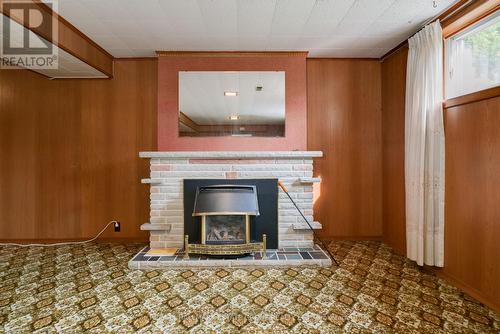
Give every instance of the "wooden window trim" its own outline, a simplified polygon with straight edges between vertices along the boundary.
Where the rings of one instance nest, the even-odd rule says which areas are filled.
[[[443,102],[443,108],[445,109],[462,105],[480,101],[500,96],[500,86],[495,86],[497,87],[493,87],[479,91],[464,95],[449,99]]]
[[[445,44],[446,39],[450,38],[489,16],[491,15],[500,9],[500,0],[476,0],[463,7],[444,19],[441,23],[443,36],[443,65],[445,64],[446,53]],[[500,86],[497,86],[448,99],[443,102],[443,107],[444,109],[475,102],[495,97],[500,96]],[[445,93],[446,75],[446,68],[443,66],[443,91]]]
[[[500,0],[475,0],[464,6],[449,16],[443,19],[441,23],[443,38],[446,39],[458,33],[474,24],[500,9]]]

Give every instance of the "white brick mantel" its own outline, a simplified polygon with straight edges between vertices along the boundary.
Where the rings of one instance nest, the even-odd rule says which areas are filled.
[[[182,247],[183,241],[183,221],[184,217],[183,204],[183,179],[244,179],[277,178],[287,187],[291,195],[311,223],[313,219],[313,184],[321,180],[313,177],[313,158],[319,158],[323,156],[322,151],[214,151],[210,152],[202,151],[171,151],[167,152],[140,152],[138,157],[150,159],[150,176],[140,181],[150,186],[150,221],[141,227],[150,232],[150,248]],[[284,193],[280,189],[278,217],[279,230],[278,237],[279,247],[311,247],[313,243],[313,236],[311,231],[302,227],[306,224]],[[314,222],[314,229],[321,228],[320,223]]]
[[[213,151],[209,152],[205,151],[158,151],[151,151],[149,152],[140,152],[138,157],[145,158],[181,159],[228,159],[298,159],[308,159],[322,157],[323,155],[322,151]]]

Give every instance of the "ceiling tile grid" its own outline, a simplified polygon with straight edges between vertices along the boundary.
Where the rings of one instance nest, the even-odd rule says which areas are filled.
[[[457,0],[435,0],[436,8],[431,0],[105,0],[59,0],[58,10],[61,15],[116,57],[154,56],[156,50],[167,50],[190,51],[196,50],[287,51],[309,51],[309,57],[369,57],[378,58],[418,30],[426,20],[434,17],[453,4]]]

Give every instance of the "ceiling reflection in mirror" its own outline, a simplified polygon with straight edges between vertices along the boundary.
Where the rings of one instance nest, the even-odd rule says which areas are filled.
[[[180,71],[179,76],[179,136],[198,137],[223,136],[252,137],[285,137],[285,71]]]

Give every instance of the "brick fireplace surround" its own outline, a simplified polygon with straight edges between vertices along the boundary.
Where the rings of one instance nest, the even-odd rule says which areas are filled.
[[[140,152],[139,157],[150,159],[150,178],[142,179],[141,183],[150,184],[150,221],[140,226],[142,230],[148,230],[150,234],[150,242],[149,249],[154,250],[169,248],[182,248],[184,238],[183,179],[243,179],[276,178],[284,184],[292,197],[305,214],[309,221],[313,222],[313,183],[321,181],[313,176],[313,158],[322,158],[322,151],[249,151],[173,152]],[[313,240],[313,234],[296,209],[281,189],[278,201],[278,244],[280,249],[285,248],[299,250],[314,247]],[[314,222],[313,226],[316,230],[321,228],[320,222]]]

